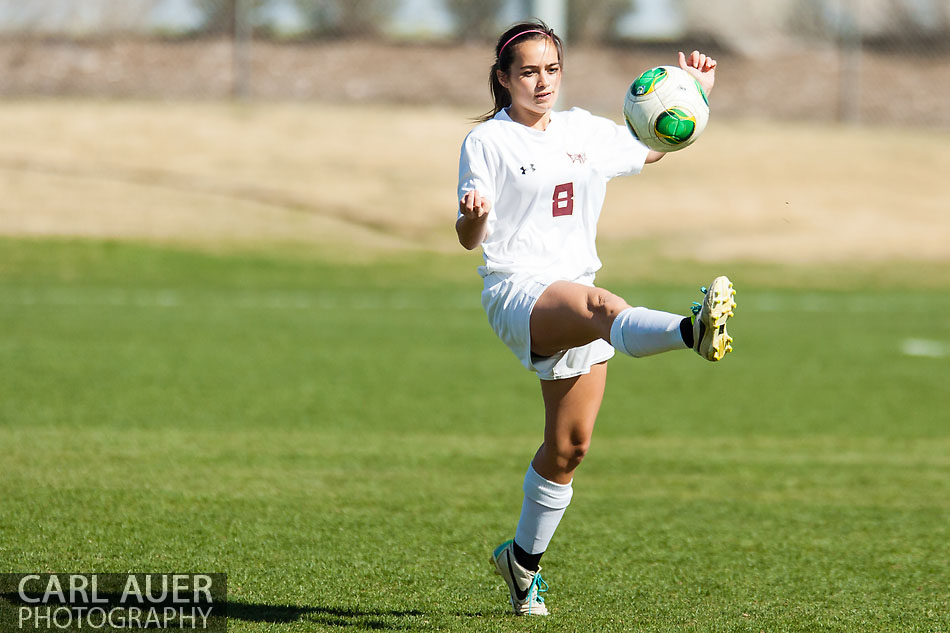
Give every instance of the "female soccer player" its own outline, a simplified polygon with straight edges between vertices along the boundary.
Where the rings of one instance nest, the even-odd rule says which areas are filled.
[[[492,563],[507,583],[514,614],[548,615],[541,592],[548,590],[538,565],[572,496],[573,473],[586,453],[605,388],[607,361],[617,350],[635,358],[690,347],[709,361],[719,361],[732,347],[725,325],[735,306],[733,286],[726,277],[717,277],[710,285],[702,304],[693,306],[693,318],[631,306],[621,298],[593,285],[595,272],[602,266],[595,249],[595,232],[609,178],[641,172],[644,165],[660,160],[665,154],[648,150],[622,126],[583,110],[554,111],[562,75],[563,50],[559,37],[541,21],[516,24],[499,37],[489,81],[495,106],[465,138],[461,151],[458,187],[459,205],[456,228],[460,243],[469,250],[481,245],[484,253],[482,302],[492,327],[526,367],[539,375],[545,411],[544,440],[526,471],[523,506],[514,538],[499,545],[491,555]],[[716,61],[695,50],[688,57],[679,53],[679,65],[697,78],[708,94],[714,84]]]

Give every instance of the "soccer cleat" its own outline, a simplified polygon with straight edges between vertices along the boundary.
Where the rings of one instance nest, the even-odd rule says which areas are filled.
[[[540,594],[548,590],[547,583],[542,579],[539,568],[538,572],[533,572],[522,567],[515,559],[513,552],[513,540],[508,540],[496,547],[491,556],[490,561],[496,573],[502,576],[509,588],[511,605],[516,615],[529,615],[544,616],[548,615],[548,611]]]
[[[726,332],[726,321],[733,316],[736,305],[733,285],[727,277],[721,276],[714,279],[708,288],[701,289],[705,294],[702,304],[694,302],[692,309],[693,315],[693,325],[694,349],[699,355],[712,362],[720,361],[726,353],[732,351],[732,337]]]

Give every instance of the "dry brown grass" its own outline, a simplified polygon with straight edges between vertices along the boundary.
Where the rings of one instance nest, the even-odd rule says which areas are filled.
[[[457,250],[452,229],[458,148],[470,126],[462,110],[369,106],[71,101],[22,101],[0,105],[0,235],[125,237],[205,246],[308,245],[359,254],[408,249]],[[714,119],[701,143],[648,168],[644,175],[612,182],[601,224],[602,241],[654,243],[659,253],[674,257],[687,251],[707,259],[734,258],[771,262],[950,261],[950,196],[946,183],[950,168],[950,135],[909,131],[723,122]],[[711,245],[703,240],[711,229],[728,236]]]

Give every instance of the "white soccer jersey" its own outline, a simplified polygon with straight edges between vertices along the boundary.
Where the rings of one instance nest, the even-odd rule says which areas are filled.
[[[598,270],[601,265],[595,246],[596,228],[605,197],[607,181],[616,176],[638,173],[642,169],[649,150],[624,127],[579,108],[553,113],[546,130],[540,131],[512,121],[504,109],[493,118],[475,127],[462,144],[459,172],[458,200],[468,191],[476,190],[493,203],[488,220],[488,234],[482,245],[485,263],[478,271],[483,277],[494,272],[527,273],[553,279],[573,279]]]

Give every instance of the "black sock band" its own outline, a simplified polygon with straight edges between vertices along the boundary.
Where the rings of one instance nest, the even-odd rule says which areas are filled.
[[[683,318],[680,324],[680,329],[681,335],[686,346],[691,349],[693,348],[695,344],[693,332],[693,324],[691,318]]]
[[[521,548],[517,543],[513,541],[513,553],[516,560],[522,567],[531,571],[538,571],[540,559],[543,555],[543,552],[536,554],[530,554]]]

